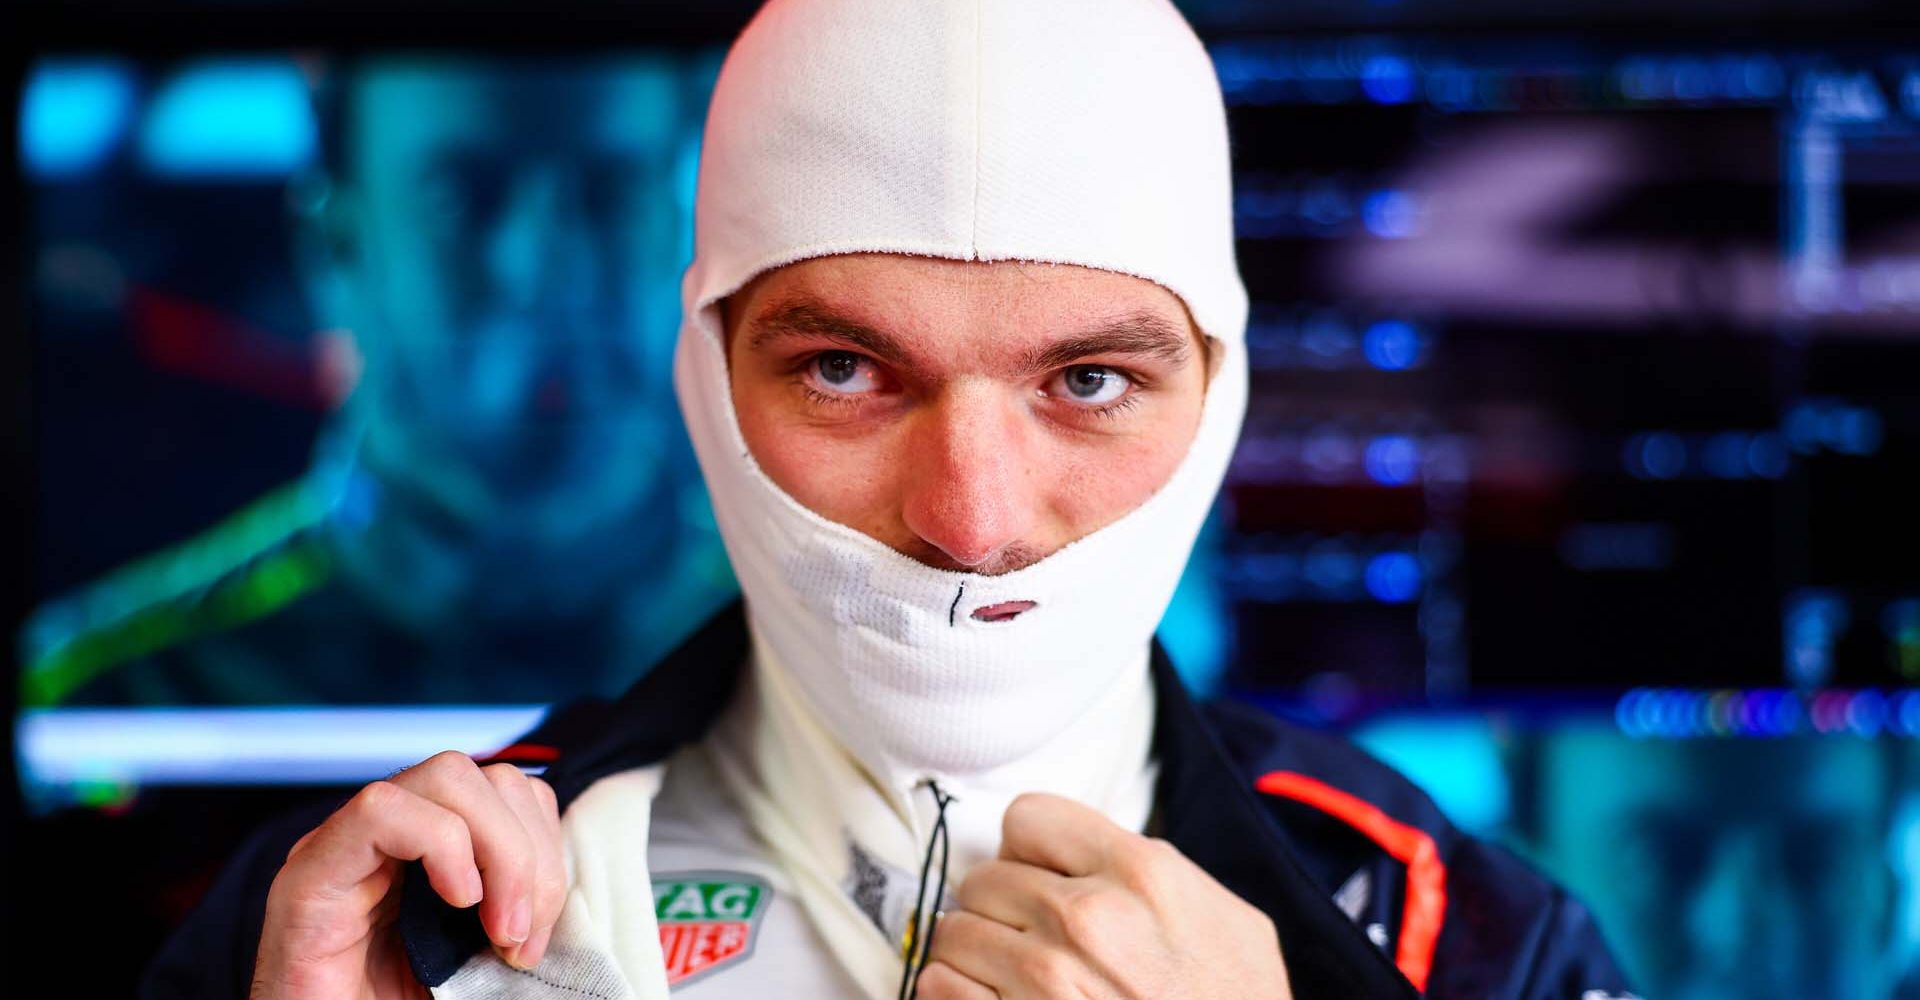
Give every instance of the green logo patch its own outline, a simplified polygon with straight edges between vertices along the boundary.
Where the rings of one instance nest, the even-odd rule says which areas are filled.
[[[758,924],[774,893],[762,879],[736,871],[657,873],[652,882],[656,914],[669,985],[678,985],[750,957]]]

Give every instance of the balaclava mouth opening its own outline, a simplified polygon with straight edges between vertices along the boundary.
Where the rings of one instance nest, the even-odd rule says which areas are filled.
[[[694,261],[685,275],[675,386],[746,605],[755,644],[787,673],[828,728],[873,775],[968,775],[1013,763],[1077,721],[1130,672],[1136,675],[1221,481],[1245,412],[1245,293],[1235,264],[1227,133],[1221,94],[1206,51],[1168,0],[774,0],[761,10],[728,54],[712,99],[699,170]],[[995,577],[932,568],[806,508],[770,481],[747,450],[732,403],[718,302],[763,271],[806,258],[853,252],[891,252],[965,260],[1070,263],[1143,277],[1176,293],[1210,342],[1213,367],[1199,429],[1173,477],[1131,513],[1023,569]],[[1017,615],[996,614],[1012,602],[1033,602]]]

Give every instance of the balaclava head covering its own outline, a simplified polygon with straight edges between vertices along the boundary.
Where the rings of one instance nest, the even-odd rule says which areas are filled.
[[[754,638],[792,677],[838,739],[875,774],[967,775],[1014,762],[1080,718],[1129,671],[1137,672],[1223,476],[1245,410],[1245,293],[1235,265],[1227,135],[1221,94],[1205,49],[1168,0],[772,0],[755,17],[726,58],[711,104],[698,180],[695,258],[685,277],[675,383],[725,543],[743,590]],[[996,577],[932,568],[808,509],[771,482],[748,451],[732,405],[718,302],[764,270],[815,256],[885,251],[963,260],[1071,263],[1148,278],[1177,294],[1210,342],[1213,369],[1198,433],[1172,478],[1140,507],[1028,567]],[[976,621],[972,610],[1010,600],[1036,604],[1008,621]]]

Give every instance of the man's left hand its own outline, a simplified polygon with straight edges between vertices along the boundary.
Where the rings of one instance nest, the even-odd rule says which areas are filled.
[[[1029,794],[1017,798],[1005,813],[1000,858],[977,867],[956,890],[957,909],[945,912],[937,926],[928,963],[920,974],[918,996],[929,1000],[1289,1000],[1291,995],[1275,927],[1264,914],[1232,893],[1168,843],[1124,830],[1090,807],[1053,795]]]

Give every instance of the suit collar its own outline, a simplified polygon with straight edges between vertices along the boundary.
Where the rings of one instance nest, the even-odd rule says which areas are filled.
[[[1276,924],[1296,997],[1410,997],[1412,990],[1391,964],[1334,905],[1297,861],[1293,847],[1215,737],[1156,638],[1150,663],[1157,699],[1154,751],[1161,768],[1155,803],[1165,838],[1236,894],[1267,914]],[[545,774],[563,809],[600,777],[661,762],[681,746],[701,739],[732,697],[744,669],[749,647],[743,602],[735,600],[613,703],[586,703],[556,711],[526,741],[557,747],[559,756]],[[415,870],[403,893],[401,924],[410,960],[421,981],[437,986],[488,943],[473,912],[444,905]]]
[[[1157,699],[1155,751],[1162,767],[1155,802],[1163,837],[1238,896],[1263,911],[1276,925],[1294,996],[1302,998],[1337,997],[1397,998],[1415,995],[1402,975],[1339,909],[1300,864],[1294,844],[1252,790],[1251,781],[1231,759],[1175,671],[1158,639],[1153,642],[1152,668]]]

